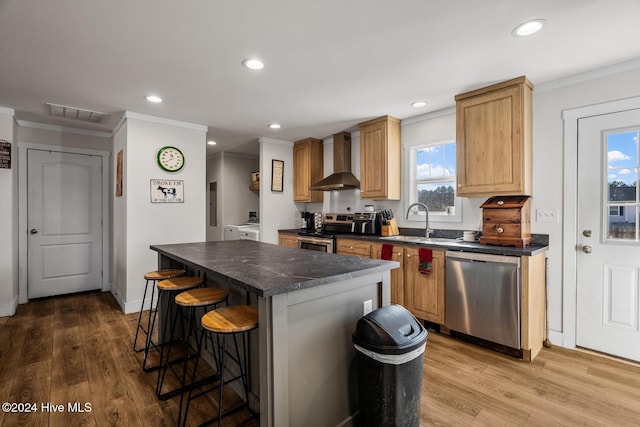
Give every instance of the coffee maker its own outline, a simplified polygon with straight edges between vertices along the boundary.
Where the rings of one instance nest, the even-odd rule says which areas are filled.
[[[352,233],[356,234],[365,235],[381,235],[382,216],[377,212],[363,212],[361,213],[355,213],[353,219],[352,229]]]
[[[315,213],[311,212],[303,211],[305,212],[301,212],[301,231],[314,231],[315,229]]]

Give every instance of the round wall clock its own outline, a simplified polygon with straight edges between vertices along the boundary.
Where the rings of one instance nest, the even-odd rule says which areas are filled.
[[[157,154],[157,160],[160,167],[165,170],[169,172],[176,172],[183,168],[185,159],[183,154],[178,148],[170,146],[166,146],[161,148],[160,148]]]

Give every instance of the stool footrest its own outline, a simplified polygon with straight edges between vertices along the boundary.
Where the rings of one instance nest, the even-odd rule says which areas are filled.
[[[171,391],[156,395],[161,400],[166,400],[170,398],[181,394],[192,389],[198,388],[211,383],[217,382],[220,378],[219,374],[214,374],[210,376],[199,380],[194,383],[189,384]]]

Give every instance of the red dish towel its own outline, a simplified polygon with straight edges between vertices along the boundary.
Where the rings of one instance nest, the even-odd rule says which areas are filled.
[[[388,244],[384,244],[382,245],[381,254],[381,259],[384,260],[392,260],[393,252],[393,245]]]
[[[432,272],[432,250],[425,248],[419,248],[419,269],[418,267],[419,272],[424,274],[428,274]]]

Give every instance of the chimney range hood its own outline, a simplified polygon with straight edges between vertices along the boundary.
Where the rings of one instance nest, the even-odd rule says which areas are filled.
[[[351,172],[351,137],[350,133],[345,132],[341,132],[333,135],[333,163],[334,173],[311,186],[310,190],[318,190],[325,191],[355,189],[360,188],[360,182]]]

